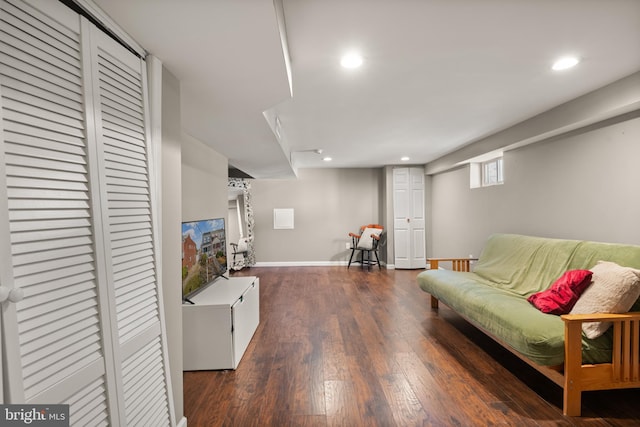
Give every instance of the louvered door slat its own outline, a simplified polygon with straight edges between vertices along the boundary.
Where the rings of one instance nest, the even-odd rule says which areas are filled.
[[[88,275],[87,277],[83,278],[60,289],[56,289],[45,293],[41,293],[37,296],[32,297],[24,304],[22,304],[22,309],[25,311],[34,307],[38,307],[42,304],[45,304],[65,297],[70,291],[76,295],[88,290],[95,290],[92,286],[91,280],[85,280],[94,278]]]
[[[10,212],[10,220],[14,221],[25,220],[46,220],[48,221],[62,218],[66,219],[71,218],[76,218],[80,219],[84,218],[88,218],[90,214],[87,210],[59,210],[42,209],[35,211],[16,211]]]
[[[115,203],[127,203],[132,204],[139,201],[138,205],[142,206],[150,204],[150,197],[148,193],[148,189],[143,187],[131,187],[128,191],[124,191],[122,186],[117,186],[111,185],[107,187],[110,191],[109,196],[109,200]],[[118,209],[114,211],[114,214],[121,218],[123,211],[128,210],[123,204]],[[137,219],[131,222],[141,222]],[[141,219],[144,215],[140,215]]]
[[[30,168],[16,165],[7,165],[7,173],[14,177],[30,177],[47,179],[50,174],[47,170]],[[87,177],[81,173],[57,171],[56,178],[61,181],[68,182],[83,182]],[[19,211],[17,212],[12,212],[11,215],[19,215],[23,214]],[[42,208],[41,212],[45,210]],[[53,152],[52,155],[56,155]],[[60,212],[59,210],[54,212]]]
[[[11,231],[16,232],[32,230],[37,225],[41,226],[40,230],[55,229],[78,228],[87,227],[91,225],[89,217],[79,217],[81,218],[59,219],[48,219],[45,224],[39,220],[30,220],[16,221],[11,224]]]
[[[153,296],[154,291],[154,287],[153,276],[141,279],[136,282],[140,285],[138,287],[129,289],[127,293],[120,294],[121,296],[116,299],[116,303],[122,307],[124,311],[125,310],[134,305],[140,300],[148,298]]]
[[[103,384],[96,381],[85,388],[79,391],[68,399],[70,407],[70,424],[74,426],[104,426],[108,425],[108,414],[106,405],[104,404],[106,392]]]
[[[94,260],[93,254],[81,254],[83,255],[69,256],[54,260],[41,260],[39,267],[45,270],[65,269],[69,271],[70,268],[78,265],[84,265],[88,263],[92,263]],[[25,276],[33,272],[32,265],[28,265],[16,265],[14,268],[14,274],[18,276]]]
[[[67,316],[51,322],[42,327],[29,330],[28,325],[20,332],[25,334],[24,343],[28,343],[34,340],[54,333],[59,330],[69,327],[76,327],[80,324],[83,328],[90,328],[98,322],[97,314],[97,310],[86,310],[82,313],[72,313]],[[37,324],[37,321],[32,323]]]
[[[29,111],[26,113],[9,109],[7,109],[3,112],[5,121],[9,124],[12,122],[21,123],[28,123],[32,126],[45,129],[51,130],[58,133],[78,138],[84,138],[84,134],[82,128],[83,124],[79,124],[72,120],[68,120],[64,119],[59,115],[48,113],[44,117],[35,111]],[[28,110],[27,106],[24,110]]]
[[[89,318],[98,314],[98,309],[88,301],[82,301],[73,306],[65,305],[59,306],[57,310],[48,312],[41,313],[37,318],[26,318],[21,321],[19,325],[19,330],[23,337],[23,342],[28,342],[34,336],[40,336],[52,332],[53,328],[59,327],[63,325],[66,326],[73,322],[77,322],[81,319]]]
[[[12,177],[7,180],[9,185],[13,187],[19,187],[37,189],[52,189],[56,190],[60,189],[64,189],[76,191],[88,191],[88,187],[86,183],[82,182],[74,182],[55,180],[35,179],[20,177]]]
[[[11,45],[13,51],[9,51],[9,55],[14,51],[28,54],[34,59],[31,63],[40,68],[44,69],[49,66],[57,68],[59,76],[72,83],[80,85],[81,81],[79,77],[78,68],[75,66],[73,57],[66,58],[62,55],[51,54],[52,46],[48,45],[42,40],[34,37],[27,33],[23,32],[12,26],[12,33],[1,32],[7,44]],[[10,23],[5,21],[7,24],[12,25]]]
[[[22,146],[30,147],[33,149],[46,149],[50,151],[50,155],[57,155],[58,153],[79,156],[81,160],[85,153],[83,140],[81,139],[68,137],[64,140],[58,140],[47,139],[39,135],[34,134],[30,135],[25,133],[17,133],[7,131],[5,134],[5,141],[14,144],[15,147]],[[58,133],[56,136],[60,136]]]
[[[118,233],[127,231],[144,229],[144,227],[149,223],[144,221],[143,217],[141,217],[140,220],[124,222],[115,223],[115,222],[111,223],[111,229],[113,233]],[[151,232],[149,229],[149,233]],[[121,200],[123,199],[118,199]]]
[[[145,140],[144,134],[140,134],[141,129],[144,129],[144,121],[136,121],[135,117],[129,116],[120,110],[112,109],[106,106],[103,106],[105,115],[105,120],[104,125],[105,129],[109,129],[114,132],[130,136],[138,140]]]
[[[112,250],[112,257],[126,256],[129,254],[133,254],[140,251],[144,251],[152,248],[152,244],[149,242],[145,243],[127,246]]]
[[[59,382],[77,373],[77,370],[81,369],[90,364],[100,348],[99,344],[86,347],[81,345],[77,346],[77,351],[57,363],[49,364],[46,370],[40,370],[36,375],[25,375],[24,379],[25,387],[33,390],[36,395],[55,385]]]
[[[82,94],[78,88],[66,88],[42,79],[42,72],[38,71],[33,74],[28,73],[26,69],[22,69],[16,68],[16,66],[25,67],[27,66],[18,63],[11,58],[10,63],[2,62],[3,58],[0,53],[0,74],[8,80],[14,80],[12,86],[28,93],[45,92],[51,94],[49,99],[54,100],[65,99],[67,103],[72,103],[77,102],[82,103]]]
[[[46,169],[51,179],[60,178],[50,171],[66,173],[73,172],[81,174],[80,176],[74,174],[72,181],[87,182],[86,172],[87,172],[85,159],[83,157],[85,153],[71,153],[63,151],[54,151],[34,145],[15,143],[10,134],[5,141],[5,150],[7,154],[7,165],[29,166],[33,169]]]
[[[155,286],[155,277],[152,271],[147,270],[136,274],[133,274],[128,277],[122,279],[120,284],[130,284],[141,285],[139,286],[122,286],[119,288],[115,289],[115,296],[117,304],[121,304],[123,299],[128,297],[128,292],[137,290],[142,289],[144,284],[149,283],[153,283]]]
[[[59,357],[59,360],[65,360],[65,358],[76,351],[80,348],[86,348],[90,345],[97,343],[93,336],[99,329],[95,327],[83,330],[81,334],[74,334],[59,337],[56,341],[50,342],[47,340],[35,340],[29,343],[28,352],[27,347],[23,347],[23,353],[22,357],[25,363],[33,364],[34,371],[38,372],[47,369],[51,362],[38,359],[38,350],[44,347],[48,347],[55,350]]]
[[[68,248],[58,248],[48,251],[39,252],[35,254],[31,253],[16,255],[13,258],[15,267],[31,264],[40,260],[45,261],[58,260],[64,258],[72,258],[81,255],[91,255],[94,249],[89,246],[73,246]]]
[[[29,139],[34,138],[45,140],[40,143],[52,141],[73,144],[82,147],[84,147],[83,139],[73,135],[69,135],[47,129],[35,127],[31,123],[27,124],[12,122],[5,122],[5,135],[8,141],[13,141],[20,142],[19,138]],[[12,138],[15,135],[17,139]],[[38,146],[34,144],[33,146]]]
[[[81,82],[80,78],[73,78],[69,73],[65,72],[58,74],[54,68],[55,64],[51,64],[38,58],[31,56],[23,60],[21,51],[9,45],[4,42],[0,42],[0,60],[8,67],[35,77],[39,80],[43,80],[57,86],[63,87],[74,92],[81,92]]]
[[[106,172],[108,177],[116,177],[120,179],[147,182],[149,178],[143,173],[133,171],[129,171],[120,169],[108,169]],[[128,185],[123,187],[123,188],[117,191],[124,191],[129,189]],[[140,191],[137,189],[131,189],[135,191]]]
[[[114,170],[122,170],[140,173],[146,173],[146,164],[144,160],[130,157],[126,151],[117,149],[117,147],[111,146],[107,146],[105,149],[105,161],[110,161],[109,169]]]
[[[73,110],[51,104],[45,104],[38,106],[32,105],[40,102],[22,94],[23,100],[17,101],[11,98],[7,98],[4,102],[4,106],[7,110],[7,120],[12,120],[11,110],[22,115],[28,115],[38,118],[42,118],[50,122],[54,122],[58,125],[63,125],[72,128],[83,128],[82,121],[82,115]]]
[[[142,236],[138,237],[120,241],[112,241],[112,249],[119,249],[126,248],[132,245],[136,245],[141,244],[152,242],[151,236],[147,235]]]
[[[41,348],[54,344],[73,334],[76,325],[72,325],[67,327],[56,330],[54,333],[43,336],[33,340],[23,345],[23,351],[27,354],[37,351]],[[96,322],[84,328],[82,338],[99,332],[99,326]]]
[[[135,115],[133,110],[131,110],[124,112],[119,109],[113,108],[106,102],[103,105],[103,109],[105,113],[109,118],[109,122],[132,130],[137,130],[145,125],[142,117],[139,118]],[[103,101],[110,101],[107,99],[103,99]]]
[[[124,223],[135,222],[141,222],[150,221],[151,219],[149,215],[139,214],[140,215],[120,216],[110,218],[110,224],[113,225]]]
[[[132,193],[148,195],[148,181],[140,179],[132,176],[128,177],[120,174],[114,173],[113,176],[107,176],[106,182],[109,188],[110,193]]]
[[[25,242],[30,242],[48,240],[70,238],[84,236],[91,236],[91,230],[85,227],[66,229],[59,229],[47,230],[45,227],[35,230],[31,228],[32,231],[22,232],[17,232],[13,234],[14,240],[11,241],[19,244]],[[25,193],[31,193],[30,191]],[[71,195],[75,197],[75,194]],[[17,191],[13,193],[18,193]]]
[[[19,82],[14,80],[10,82],[13,88],[19,88],[19,90],[8,88],[3,91],[3,96],[10,100],[19,101],[30,106],[36,106],[45,111],[50,112],[61,113],[64,117],[68,117],[80,121],[84,120],[84,113],[82,105],[68,99],[63,98],[49,92],[25,85],[19,87]]]
[[[134,110],[135,111],[142,111],[143,109],[141,100],[136,97],[137,93],[131,93],[129,89],[118,81],[113,79],[112,78],[101,73],[100,77],[100,84],[103,90],[103,96],[108,98],[125,108]],[[98,66],[102,67],[109,66],[109,63],[105,61],[100,61]],[[134,91],[140,93],[139,90]]]
[[[92,244],[91,236],[85,236],[81,237],[62,239],[51,241],[30,242],[19,244],[12,244],[11,250],[13,255],[19,254],[32,253],[43,251],[53,250],[59,248],[71,247],[79,245],[88,245]]]
[[[19,0],[8,0],[3,7],[3,16],[17,17],[23,24],[19,27],[28,29],[29,34],[37,34],[39,39],[47,40],[49,44],[66,53],[74,58],[79,57],[78,53],[70,53],[78,51],[78,35],[76,29],[60,25],[59,21],[38,11],[31,6]]]
[[[19,143],[15,143],[10,134],[5,141],[5,150],[9,156],[9,160],[28,162],[34,159],[46,159],[63,163],[48,164],[50,165],[56,165],[55,169],[61,169],[61,172],[67,173],[71,171],[83,174],[79,176],[74,176],[78,182],[87,182],[86,174],[86,161],[84,158],[85,152],[72,152],[59,150],[57,151],[52,151],[35,144]],[[21,165],[28,166],[40,166],[42,163],[29,163],[27,164],[21,163]],[[53,175],[54,179],[57,176]]]
[[[158,340],[154,340],[127,359],[123,366],[123,378],[125,385],[125,400],[130,403],[127,406],[127,418],[128,424],[133,425],[139,424],[144,418],[145,410],[149,406],[142,404],[145,396],[149,397],[156,396],[162,396],[163,392],[163,386],[161,382],[155,381],[147,381],[145,388],[139,387],[145,375],[158,379],[160,372],[150,372],[145,368],[152,367],[158,367],[163,366],[159,363],[162,358],[160,344]],[[168,411],[165,405],[155,409],[157,414],[162,416],[166,421]],[[162,400],[155,398],[155,402]]]
[[[140,79],[137,73],[131,73],[128,67],[123,67],[121,62],[117,60],[113,60],[111,55],[100,55],[98,59],[101,65],[100,70],[101,78],[108,81],[108,85],[118,89],[126,93],[131,93],[131,98],[132,102],[137,104],[142,105],[142,91],[139,83]]]
[[[129,108],[105,95],[101,100],[103,110],[107,115],[118,117],[125,120],[129,121],[134,124],[138,125],[143,126],[144,122],[144,117],[142,113],[139,109]]]
[[[62,175],[70,172],[83,174],[87,172],[85,168],[82,164],[66,163],[62,161],[24,156],[11,154],[10,153],[5,156],[6,163],[9,165],[19,165],[23,167],[30,167],[36,170],[33,172],[44,172],[43,170],[48,170],[59,171]],[[56,179],[60,177],[54,173],[50,173],[51,179]]]

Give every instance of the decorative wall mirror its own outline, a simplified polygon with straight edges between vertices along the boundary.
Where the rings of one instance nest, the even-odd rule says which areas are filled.
[[[231,270],[238,270],[255,265],[254,242],[254,220],[251,202],[251,188],[250,181],[246,179],[236,178],[229,178],[228,183],[228,194],[229,208],[228,217],[227,238],[229,246],[228,255],[230,259],[228,264]]]

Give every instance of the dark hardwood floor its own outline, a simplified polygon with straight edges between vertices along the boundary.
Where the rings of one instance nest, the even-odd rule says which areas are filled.
[[[236,371],[184,372],[184,406],[189,426],[488,426],[640,426],[640,390],[631,390],[583,393],[583,417],[574,418],[562,416],[562,390],[445,307],[435,311],[430,308],[427,294],[420,290],[415,279],[418,271],[396,270],[364,271],[357,267],[291,267],[287,268],[251,268],[235,274],[260,276],[261,323]]]

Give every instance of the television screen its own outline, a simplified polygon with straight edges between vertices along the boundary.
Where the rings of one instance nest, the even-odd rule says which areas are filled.
[[[194,295],[227,271],[226,241],[225,234],[225,222],[223,218],[188,222],[182,222],[182,295],[184,301]]]

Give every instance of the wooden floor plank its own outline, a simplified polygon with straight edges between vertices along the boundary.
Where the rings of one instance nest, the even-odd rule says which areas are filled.
[[[640,425],[640,389],[584,393],[582,418],[563,417],[561,408],[562,390],[447,308],[431,310],[428,295],[420,290],[415,279],[419,271],[405,270],[367,270],[339,267],[274,267],[246,269],[236,274],[260,276],[261,322],[237,370],[189,372],[184,373],[184,407],[189,426],[444,426],[610,426],[623,427]]]

